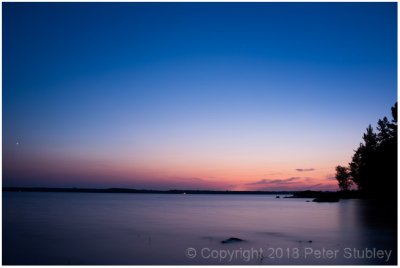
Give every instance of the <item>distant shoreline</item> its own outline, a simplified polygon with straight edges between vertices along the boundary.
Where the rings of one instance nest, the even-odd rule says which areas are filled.
[[[122,193],[161,194],[219,194],[242,195],[291,195],[302,191],[225,191],[203,190],[156,190],[140,189],[118,188],[108,188],[104,189],[88,188],[64,188],[42,187],[3,187],[2,190],[4,192],[61,192],[84,193]]]
[[[374,197],[365,195],[359,191],[336,192],[332,191],[314,191],[310,190],[300,191],[239,191],[195,190],[180,190],[176,189],[168,190],[133,189],[127,188],[78,188],[74,187],[68,188],[46,187],[3,187],[2,192],[47,192],[80,193],[110,193],[133,194],[202,194],[235,195],[277,195],[277,197],[290,198],[298,198],[341,199],[362,199]],[[381,199],[394,199],[387,196],[377,196]]]

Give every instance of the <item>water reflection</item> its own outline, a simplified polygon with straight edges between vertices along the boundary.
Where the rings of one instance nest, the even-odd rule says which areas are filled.
[[[67,193],[14,193],[4,192],[3,197],[3,264],[123,264],[127,265],[138,264],[376,264],[387,264],[381,260],[344,258],[343,253],[344,248],[382,248],[394,250],[389,263],[396,263],[396,225],[391,222],[393,216],[391,211],[378,209],[364,200],[342,200],[338,203],[322,204],[308,202],[304,199],[278,199],[274,196],[195,195],[119,194]],[[229,260],[200,256],[203,248],[220,252],[231,250],[244,250],[264,248],[263,256],[244,261],[243,255]],[[312,254],[307,258],[295,258],[286,254],[283,258],[270,258],[269,248],[287,250],[292,254],[297,248],[302,255],[308,250],[340,250],[341,254],[334,258],[318,258]],[[245,240],[238,243],[220,243],[232,236]],[[187,254],[188,247],[197,250],[197,256],[191,259]]]

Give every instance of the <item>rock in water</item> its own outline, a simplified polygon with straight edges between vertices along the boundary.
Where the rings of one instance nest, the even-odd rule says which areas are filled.
[[[245,240],[243,240],[235,237],[231,237],[231,238],[221,241],[221,243],[226,244],[224,243],[228,243],[241,242]]]
[[[312,201],[314,202],[338,202],[339,200],[338,198],[334,197],[320,197],[322,198],[317,198]]]

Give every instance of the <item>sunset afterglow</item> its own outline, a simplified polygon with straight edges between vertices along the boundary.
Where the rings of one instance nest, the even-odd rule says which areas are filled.
[[[294,190],[338,190],[334,166],[347,165],[368,124],[388,115],[396,97],[396,9],[389,4],[369,3],[360,4],[344,3],[296,3],[289,5],[282,3],[134,3],[91,4],[87,3],[39,3],[33,4],[3,3],[3,186],[50,187],[88,187],[92,188],[122,187],[142,189],[262,190],[269,191]]]

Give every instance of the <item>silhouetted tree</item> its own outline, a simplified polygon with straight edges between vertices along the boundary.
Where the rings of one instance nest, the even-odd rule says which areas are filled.
[[[390,138],[391,134],[391,130],[389,128],[389,122],[387,118],[388,117],[384,117],[384,118],[379,120],[377,129],[379,132],[377,138],[378,138],[378,142],[381,142],[386,140]]]
[[[384,195],[393,197],[397,197],[397,102],[391,109],[393,118],[390,123],[386,117],[379,119],[377,129],[378,133],[375,132],[370,124],[363,135],[363,141],[356,150],[349,165],[349,177],[357,186],[359,190],[370,196]],[[340,179],[344,178],[345,174],[340,173]],[[345,172],[341,168],[339,172]],[[338,178],[339,188],[340,182]],[[338,169],[336,169],[337,173],[338,176]]]
[[[363,136],[364,143],[361,143],[353,156],[352,161],[350,164],[350,172],[352,179],[357,185],[359,190],[366,191],[368,192],[370,190],[372,182],[375,176],[375,167],[374,169],[375,161],[375,154],[378,142],[376,133],[375,134],[371,125],[369,125],[366,132]]]
[[[350,179],[350,173],[348,168],[339,165],[339,166],[336,167],[336,178],[338,182],[339,186],[339,188],[343,191],[348,191],[349,189],[349,188],[353,182]]]

